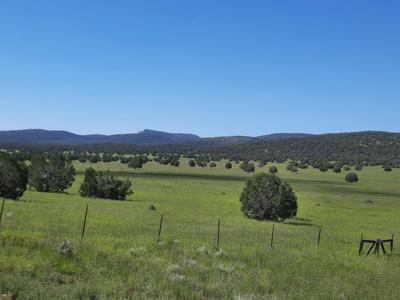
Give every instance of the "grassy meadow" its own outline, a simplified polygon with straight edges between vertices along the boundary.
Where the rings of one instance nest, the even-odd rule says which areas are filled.
[[[396,243],[400,233],[400,168],[387,173],[380,167],[367,167],[358,173],[360,182],[353,184],[345,183],[345,173],[322,172],[311,168],[293,173],[286,171],[286,164],[276,164],[280,177],[292,185],[298,198],[298,217],[275,225],[274,248],[270,247],[272,223],[245,219],[240,210],[240,194],[249,175],[240,170],[236,163],[230,171],[224,168],[225,161],[217,162],[217,168],[189,167],[186,159],[182,159],[179,168],[148,162],[141,170],[133,170],[118,162],[90,164],[76,163],[77,176],[74,185],[64,194],[42,193],[27,191],[19,201],[7,200],[0,229],[0,299],[167,299],[400,299],[400,258]],[[78,191],[84,169],[90,166],[98,170],[110,170],[120,177],[129,177],[133,184],[134,193],[125,201],[81,198]],[[358,257],[358,245],[362,232],[365,238],[389,238],[395,235],[395,247],[393,255]],[[72,241],[74,253],[73,257],[60,256],[56,248],[64,238]],[[81,240],[82,224],[86,203],[89,207],[85,238]],[[219,217],[221,221],[220,251],[215,248],[217,225]],[[161,213],[164,217],[160,245],[156,244]],[[318,228],[322,229],[320,245],[317,249]],[[262,168],[257,168],[256,172],[267,171],[270,164]],[[148,209],[152,203],[157,210]]]

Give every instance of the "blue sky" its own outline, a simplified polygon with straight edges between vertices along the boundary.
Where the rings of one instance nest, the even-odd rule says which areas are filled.
[[[117,1],[16,1],[0,1],[0,130],[31,128],[62,129],[80,133],[129,133],[146,128],[175,132],[188,132],[206,136],[242,134],[257,135],[278,132],[305,132],[314,133],[371,130],[400,131],[400,1],[341,1],[337,0],[315,1]]]

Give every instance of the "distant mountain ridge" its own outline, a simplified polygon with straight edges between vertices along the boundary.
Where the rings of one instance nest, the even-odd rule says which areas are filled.
[[[260,136],[256,137],[242,136],[230,136],[222,137],[202,138],[194,134],[178,133],[171,133],[147,129],[137,133],[106,135],[99,134],[87,135],[81,135],[72,133],[67,131],[55,130],[33,129],[27,129],[23,130],[18,130],[0,131],[0,144],[63,144],[67,145],[72,144],[103,144],[107,143],[145,145],[172,144],[190,144],[213,145],[230,145],[261,141],[274,140],[290,138],[311,136],[310,134],[298,133],[280,133]]]

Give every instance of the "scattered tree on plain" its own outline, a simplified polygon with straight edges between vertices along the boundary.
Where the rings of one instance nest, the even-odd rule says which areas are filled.
[[[297,198],[289,184],[282,182],[278,176],[271,174],[261,173],[253,176],[247,183],[241,194],[240,201],[242,205],[241,209],[244,215],[247,217],[258,220],[270,220],[278,222],[281,222],[288,218],[296,216],[297,212]]]
[[[137,156],[130,158],[128,163],[128,167],[136,169],[138,168],[142,168],[143,164],[143,160],[141,156]]]
[[[92,197],[112,199],[119,200],[125,200],[128,195],[132,194],[131,188],[132,184],[128,179],[124,181],[116,178],[109,171],[105,173],[100,172],[96,172],[93,168],[88,168],[85,172],[85,177],[80,187],[80,195],[86,197]]]
[[[292,163],[290,163],[288,164],[286,169],[291,172],[297,172],[298,170],[296,166]]]
[[[341,171],[341,165],[339,164],[335,164],[333,170],[333,172],[338,173],[342,172]]]
[[[22,196],[26,189],[28,177],[28,170],[26,166],[23,162],[18,162],[14,157],[9,154],[4,152],[0,152],[0,197],[8,198],[12,199],[16,199]]]
[[[254,164],[247,161],[245,161],[241,163],[240,168],[244,171],[248,173],[256,171],[255,170],[255,166]]]
[[[226,170],[227,169],[231,169],[232,167],[232,163],[231,162],[227,162],[225,165]]]
[[[62,154],[53,154],[48,160],[42,155],[36,155],[32,157],[31,164],[29,171],[29,185],[38,191],[43,192],[61,192],[72,186],[76,173],[71,161]]]
[[[363,169],[363,165],[359,163],[355,165],[355,170],[357,171],[361,171]]]
[[[196,164],[195,160],[191,159],[191,161],[190,159],[188,163],[190,167],[195,167],[196,165]]]
[[[278,170],[276,166],[270,166],[269,168],[269,172],[270,174],[274,174],[278,173]]]
[[[358,177],[356,173],[350,172],[346,175],[345,180],[350,183],[358,182]]]
[[[392,170],[393,169],[389,166],[384,166],[384,171],[387,172],[391,172]]]

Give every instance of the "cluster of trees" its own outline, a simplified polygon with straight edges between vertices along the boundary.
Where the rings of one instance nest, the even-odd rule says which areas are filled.
[[[178,154],[160,153],[159,153],[155,159],[154,157],[154,161],[156,161],[161,164],[165,165],[169,165],[168,164],[172,166],[179,167],[180,163],[179,161],[180,155]]]
[[[36,154],[31,158],[31,163],[28,168],[24,162],[17,160],[15,156],[5,152],[0,152],[0,196],[12,199],[16,199],[22,196],[26,189],[29,187],[41,192],[62,192],[71,187],[74,181],[76,172],[69,157],[61,153],[56,153],[48,156]],[[115,177],[109,172],[104,173],[100,172],[96,172],[93,168],[88,168],[85,173],[85,178],[80,188],[80,194],[83,196],[114,199],[122,200],[132,193],[131,189],[132,185],[129,180],[121,180]]]
[[[80,195],[85,197],[108,198],[106,199],[124,200],[128,195],[132,194],[132,189],[131,191],[132,184],[129,179],[121,180],[113,176],[109,171],[105,173],[96,171],[92,168],[88,168],[85,172],[85,176],[83,181],[80,187]]]
[[[189,166],[191,167],[195,167],[196,165],[200,167],[207,167],[209,161],[201,157],[194,159],[190,159],[188,162]],[[210,166],[211,167],[215,167],[216,165],[215,163],[211,163]],[[212,164],[214,165],[211,165]]]
[[[70,187],[74,180],[75,174],[75,170],[70,160],[68,160],[63,154],[54,154],[48,160],[39,154],[32,157],[31,165],[28,168],[25,163],[17,160],[14,156],[4,152],[0,152],[0,195],[7,198],[16,199],[22,196],[28,186],[42,192],[61,192]]]

